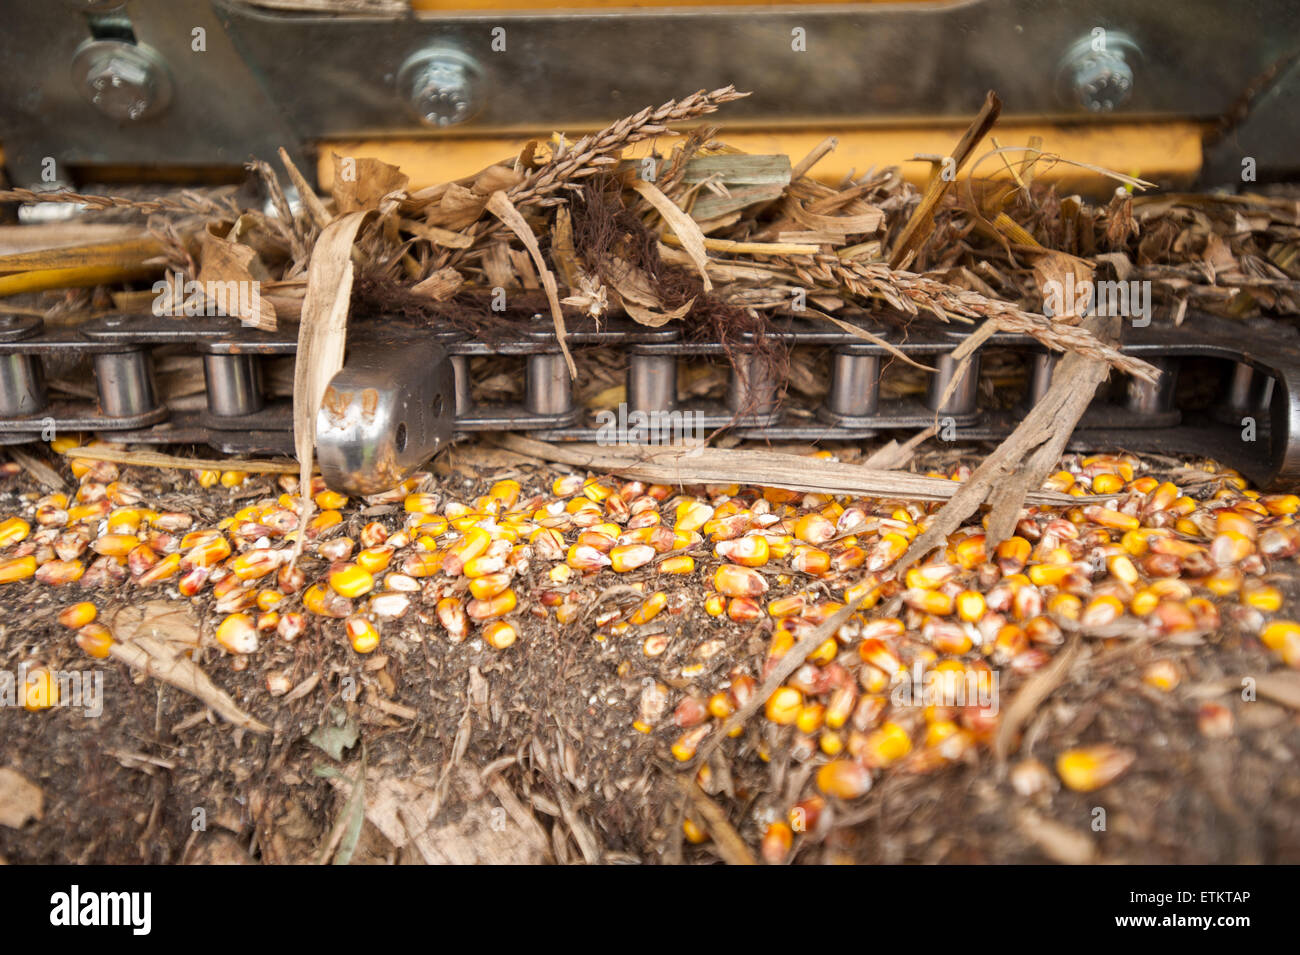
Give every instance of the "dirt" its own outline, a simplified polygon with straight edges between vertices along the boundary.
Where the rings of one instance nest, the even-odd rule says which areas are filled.
[[[36,712],[0,706],[1,763],[41,789],[40,815],[15,829],[0,825],[0,858],[11,863],[307,863],[342,855],[354,862],[717,862],[727,834],[696,845],[683,838],[682,817],[702,820],[676,783],[682,766],[672,755],[672,708],[687,689],[708,693],[737,668],[760,678],[771,623],[738,624],[705,614],[706,575],[655,579],[648,570],[594,575],[581,585],[590,594],[608,594],[600,609],[640,599],[616,588],[643,579],[668,592],[670,609],[643,627],[595,640],[594,607],[566,626],[528,612],[548,583],[545,562],[517,581],[519,640],[502,651],[473,638],[450,644],[441,628],[411,615],[386,627],[380,649],[361,657],[346,642],[341,621],[309,616],[309,631],[293,643],[265,638],[244,669],[209,639],[219,618],[207,594],[193,601],[204,646],[193,659],[247,714],[271,727],[269,735],[239,730],[213,716],[193,697],[110,660],[88,660],[54,616],[75,600],[92,599],[105,620],[116,607],[150,599],[185,604],[171,584],[143,592],[128,584],[89,593],[76,584],[53,588],[25,581],[0,588],[0,670],[15,671],[23,661],[103,673],[103,713],[95,718],[64,706]],[[1182,644],[1139,637],[1087,642],[1057,689],[1029,715],[1008,767],[1033,756],[1051,770],[1058,754],[1074,745],[1112,742],[1136,753],[1131,769],[1096,793],[1078,793],[1060,786],[1053,770],[1044,792],[1022,797],[987,747],[931,772],[886,767],[863,798],[829,804],[812,831],[795,834],[794,862],[1118,862],[1181,863],[1300,862],[1300,724],[1292,675],[1253,636],[1237,634],[1229,622],[1220,632]],[[768,723],[760,712],[713,754],[705,789],[755,856],[766,825],[816,789],[811,778],[818,760],[795,759],[795,729]],[[199,490],[189,473],[126,469],[121,477],[145,490],[151,507],[192,512],[213,523],[251,500],[279,493],[270,477],[255,477],[238,490]],[[545,489],[561,472],[494,449],[456,449],[438,465],[437,492],[467,502],[501,477],[514,476],[528,490]],[[642,689],[655,681],[670,687],[669,710],[650,733],[634,730]],[[1211,699],[1234,715],[1229,736],[1209,739],[1198,727],[1198,709]],[[1182,681],[1167,693],[1142,682],[1143,667],[1157,658],[1175,661]],[[0,483],[0,517],[15,513],[15,494],[40,492],[25,474]],[[401,507],[364,516],[353,504],[345,512],[349,537],[368,519],[399,526]],[[322,728],[357,741],[334,758],[309,738]],[[268,672],[299,687],[319,672],[315,687],[277,698],[267,689]],[[654,659],[641,652],[647,633],[666,632],[670,649]],[[1026,679],[1004,671],[1003,714]],[[711,641],[713,653],[691,677],[681,671]],[[811,584],[806,578],[773,588],[768,598]],[[1258,691],[1269,674],[1290,694]],[[364,773],[365,823],[353,793]],[[1258,683],[1255,700],[1243,700],[1242,677]],[[309,581],[325,564],[305,563]]]

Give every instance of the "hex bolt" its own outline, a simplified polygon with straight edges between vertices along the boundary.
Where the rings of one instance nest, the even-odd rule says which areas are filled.
[[[170,76],[161,58],[148,47],[117,40],[91,40],[82,44],[74,54],[71,71],[73,81],[81,94],[89,103],[106,116],[121,121],[137,122],[157,115],[165,109],[171,99],[172,87]]]
[[[1097,29],[1071,46],[1062,59],[1058,83],[1062,97],[1093,113],[1112,112],[1125,104],[1132,95],[1135,79],[1134,69],[1130,61],[1140,59],[1140,49],[1128,35],[1121,31]]]
[[[419,51],[408,58],[399,70],[397,83],[398,89],[419,122],[433,128],[444,128],[461,124],[473,118],[482,107],[483,91],[483,73],[475,60],[457,50],[439,48]]]

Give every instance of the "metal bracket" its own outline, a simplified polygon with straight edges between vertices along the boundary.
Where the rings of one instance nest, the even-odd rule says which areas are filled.
[[[452,438],[454,409],[454,384],[452,367],[442,347],[428,340],[415,339],[351,344],[346,363],[328,385],[316,418],[316,446],[321,471],[329,487],[350,494],[371,494],[394,487],[422,465]]]

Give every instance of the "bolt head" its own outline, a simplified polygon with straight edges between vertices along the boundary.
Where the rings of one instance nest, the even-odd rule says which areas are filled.
[[[72,69],[73,80],[85,98],[100,112],[114,119],[134,122],[156,114],[165,108],[170,97],[170,80],[161,61],[146,48],[120,41],[96,40],[83,44],[74,57]]]
[[[1088,56],[1076,67],[1075,88],[1080,105],[1092,112],[1109,112],[1122,105],[1131,96],[1133,85],[1133,72],[1122,56],[1104,53]]]
[[[482,73],[471,58],[453,50],[428,50],[415,54],[400,69],[398,82],[410,108],[421,123],[432,128],[445,128],[466,122],[478,112],[482,104]]]

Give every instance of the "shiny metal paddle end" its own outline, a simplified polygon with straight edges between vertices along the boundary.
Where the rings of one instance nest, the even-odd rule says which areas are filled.
[[[349,345],[344,367],[334,376],[326,390],[316,418],[316,447],[321,472],[329,488],[352,495],[368,495],[391,489],[412,474],[452,439],[454,420],[454,378],[451,362],[442,347],[429,340],[410,339],[376,343],[366,342]]]

